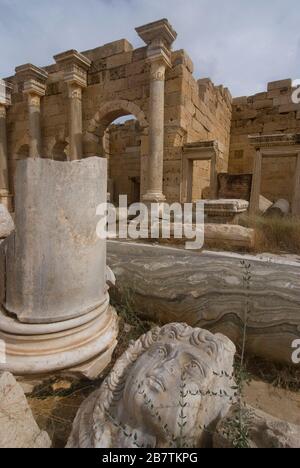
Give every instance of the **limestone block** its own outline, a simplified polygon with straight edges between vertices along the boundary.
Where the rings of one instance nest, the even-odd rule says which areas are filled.
[[[181,77],[178,78],[166,80],[165,87],[165,92],[166,94],[176,92],[182,92],[183,82]]]
[[[107,69],[113,68],[129,64],[132,60],[132,51],[128,51],[130,52],[122,52],[124,53],[114,55],[108,58],[107,57],[106,64]]]
[[[289,104],[281,105],[278,112],[281,113],[298,112],[300,109],[300,104],[297,104],[291,103]]]
[[[249,415],[248,443],[250,448],[268,449],[271,448],[289,448],[291,449],[300,448],[300,426],[294,425],[282,420],[273,417],[260,410],[247,406],[247,410]],[[229,429],[229,423],[238,419],[237,407],[232,407],[232,408],[228,415],[218,424],[216,432],[214,436],[214,448],[233,448],[232,437],[232,430]]]
[[[234,248],[243,248],[251,249],[254,244],[255,233],[253,229],[249,229],[238,225],[220,224],[215,224],[205,223],[205,246],[215,246],[225,244]]]
[[[233,98],[232,104],[234,105],[232,106],[242,106],[247,105],[248,101],[247,98],[248,100],[247,96],[243,96],[241,97]]]
[[[282,92],[283,90],[279,88],[278,88],[267,92],[267,98],[270,99],[277,98],[282,95]]]
[[[172,66],[177,66],[175,65],[181,64],[185,66],[189,71],[191,73],[195,72],[194,71],[194,65],[191,58],[189,56],[185,50],[182,49],[177,51],[172,52],[171,58],[172,62]]]
[[[268,99],[268,93],[266,92],[260,92],[262,93],[258,93],[253,96],[253,101],[256,102],[254,101],[259,101],[263,100],[264,101]]]
[[[272,99],[267,99],[263,100],[258,100],[253,103],[253,107],[256,109],[272,108],[274,104]]]
[[[51,442],[47,433],[40,430],[34,419],[21,386],[17,383],[12,374],[5,372],[0,375],[0,418],[1,422],[0,427],[0,448],[51,448]]]
[[[80,408],[73,425],[73,429],[68,444],[67,448],[134,448],[138,447],[165,448],[181,446],[205,448],[210,442],[218,421],[228,413],[233,397],[233,364],[235,347],[231,341],[221,334],[214,335],[202,329],[190,327],[184,324],[175,323],[159,328],[155,328],[130,345],[99,389],[88,398]]]
[[[218,188],[219,186],[218,195],[219,198],[229,198],[242,199],[250,202],[251,188],[252,178],[252,174],[237,174],[219,173],[218,176]],[[239,151],[238,156],[244,156],[243,150],[236,150]],[[236,151],[235,154],[236,157]]]
[[[89,60],[94,61],[104,58],[130,51],[134,48],[132,46],[126,39],[122,39],[104,45],[100,47],[90,50],[81,53],[89,59]]]
[[[291,95],[286,94],[279,97],[274,98],[273,100],[274,106],[279,106],[292,104],[292,102]]]
[[[300,260],[270,255],[243,255],[228,253],[204,251],[200,253],[167,247],[109,241],[108,246],[108,263],[116,276],[118,287],[132,291],[136,308],[143,316],[165,323],[182,320],[192,326],[198,326],[223,333],[236,343],[240,341],[247,301],[249,301],[249,311],[247,337],[247,348],[250,353],[275,361],[291,364],[292,346],[293,341],[299,339],[300,315]],[[251,264],[251,282],[249,291],[244,287],[243,278],[244,271],[241,261]]]
[[[2,239],[8,237],[13,231],[15,227],[14,224],[13,220],[7,208],[2,204],[0,204],[0,239]]]
[[[282,80],[271,82],[268,83],[268,92],[278,89],[289,88],[293,87],[292,86],[292,80],[290,79],[285,79],[287,80]]]

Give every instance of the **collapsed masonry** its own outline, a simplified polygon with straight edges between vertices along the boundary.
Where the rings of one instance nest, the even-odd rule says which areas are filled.
[[[253,96],[232,99],[228,89],[215,85],[208,79],[196,80],[193,75],[193,63],[184,50],[171,51],[177,34],[167,20],[161,20],[135,29],[146,45],[135,50],[125,38],[82,53],[72,50],[56,55],[54,64],[43,68],[28,64],[17,67],[15,75],[4,80],[0,100],[0,201],[10,204],[14,193],[13,182],[17,161],[29,157],[40,157],[58,160],[70,160],[102,155],[109,159],[109,190],[114,201],[121,192],[129,195],[129,201],[189,201],[201,198],[215,198],[218,194],[220,173],[249,174],[253,172],[256,149],[248,140],[248,135],[297,134],[300,130],[300,104],[292,104],[292,80],[269,83],[267,92]],[[284,198],[294,203],[294,185],[289,182],[296,172],[296,160],[293,153],[290,157],[264,160],[262,168],[260,193],[272,200]],[[131,115],[137,120],[122,125],[110,126],[118,117]]]

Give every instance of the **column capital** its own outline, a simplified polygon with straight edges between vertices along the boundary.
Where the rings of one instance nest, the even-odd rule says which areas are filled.
[[[4,108],[7,107],[11,105],[11,97],[13,86],[12,84],[4,80],[0,79],[0,107]]]
[[[30,64],[26,64],[16,68],[16,74],[19,79],[24,82],[23,93],[30,96],[41,97],[45,95],[46,91],[46,82],[48,78],[48,73],[44,70],[34,65]]]
[[[54,58],[59,67],[64,73],[64,81],[69,84],[84,88],[87,86],[87,72],[91,65],[91,61],[82,54],[75,50],[70,50],[54,56]]]
[[[178,35],[166,18],[158,21],[136,28],[136,31],[141,38],[147,45],[147,58],[151,61],[162,61],[162,64],[169,67],[171,66],[171,47]]]

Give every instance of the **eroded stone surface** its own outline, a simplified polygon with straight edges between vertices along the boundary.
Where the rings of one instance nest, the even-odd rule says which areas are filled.
[[[48,323],[72,319],[93,310],[102,304],[106,291],[106,242],[97,237],[96,229],[99,219],[96,215],[97,206],[106,200],[107,161],[101,158],[89,158],[83,161],[61,162],[44,159],[31,159],[19,162],[16,179],[16,212],[15,216],[16,230],[9,243],[7,262],[7,290],[5,308],[22,322],[31,323]]]
[[[51,441],[47,433],[40,430],[34,419],[22,389],[10,373],[6,372],[0,374],[0,448],[51,448]]]
[[[2,204],[0,204],[0,239],[6,238],[7,237],[13,232],[14,228],[14,223],[11,216],[6,207]]]
[[[214,335],[207,331],[190,327],[184,324],[177,323],[154,329],[132,344],[117,362],[112,371],[99,389],[86,400],[80,409],[75,420],[72,433],[67,447],[118,448],[143,446],[148,447],[169,447],[176,446],[202,447],[208,444],[212,433],[222,415],[226,415],[232,400],[232,387],[234,383],[232,376],[235,347],[229,339],[220,334]]]
[[[136,308],[143,316],[163,323],[183,321],[192,326],[198,326],[223,333],[237,343],[241,340],[247,296],[249,300],[249,308],[247,336],[247,351],[266,358],[291,364],[292,344],[295,339],[299,339],[300,315],[300,264],[298,258],[288,258],[272,255],[243,255],[221,252],[196,252],[158,246],[110,241],[108,245],[108,263],[115,274],[119,288],[132,291]],[[244,272],[243,261],[251,265],[251,284],[248,292],[243,280]]]
[[[249,434],[248,433],[247,443],[249,444],[249,448],[261,448],[265,449],[270,448],[300,448],[300,427],[279,419],[275,418],[270,415],[251,407],[247,407],[248,413],[247,425]],[[214,438],[214,448],[233,448],[233,443],[232,441],[234,433],[230,427],[230,422],[234,421],[238,416],[238,407],[233,407],[226,417],[218,425]]]

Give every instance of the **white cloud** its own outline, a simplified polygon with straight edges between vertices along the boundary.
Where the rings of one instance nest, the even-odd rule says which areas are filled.
[[[0,77],[12,75],[16,66],[29,61],[41,66],[51,63],[53,54],[71,48],[85,50],[124,37],[137,46],[142,44],[134,31],[135,27],[166,16],[178,32],[178,38],[175,44],[175,48],[185,48],[195,63],[195,74],[198,78],[210,76],[216,84],[223,84],[229,87],[233,95],[251,94],[255,92],[264,90],[268,81],[285,78],[300,78],[299,60],[300,56],[300,11],[297,0],[253,0],[249,2],[243,0],[73,0],[0,0]]]

